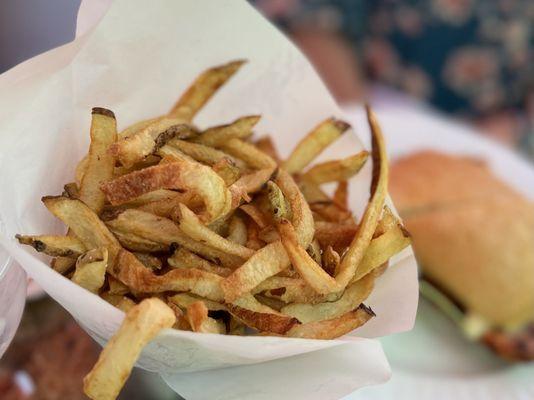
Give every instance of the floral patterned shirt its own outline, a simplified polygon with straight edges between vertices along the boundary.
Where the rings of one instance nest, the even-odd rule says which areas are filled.
[[[534,137],[532,125],[534,117],[533,25],[534,19],[534,0],[286,0],[254,0],[255,5],[285,30],[289,31],[303,25],[340,32],[352,42],[368,78],[399,88],[418,98],[428,101],[441,110],[475,120],[491,119],[490,123],[500,123],[493,117],[501,116],[511,119],[513,142],[534,157]]]

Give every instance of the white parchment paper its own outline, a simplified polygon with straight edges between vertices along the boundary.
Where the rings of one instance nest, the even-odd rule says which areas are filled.
[[[93,106],[107,107],[115,111],[120,129],[138,120],[165,113],[196,76],[208,67],[244,57],[250,61],[205,107],[194,121],[201,127],[227,122],[246,114],[261,113],[262,119],[257,128],[258,134],[271,133],[284,157],[306,132],[326,117],[343,115],[309,63],[295,47],[243,0],[159,0],[148,3],[142,0],[116,0],[106,11],[107,3],[100,0],[96,15],[89,15],[91,8],[83,5],[77,40],[32,59],[0,76],[0,188],[0,216],[6,231],[0,242],[36,281],[72,314],[94,339],[103,344],[114,333],[123,318],[123,313],[51,270],[43,257],[13,241],[14,233],[64,232],[64,228],[46,210],[39,200],[41,196],[60,193],[64,183],[72,181],[75,164],[86,153],[89,139],[90,111]],[[389,376],[389,367],[379,344],[371,338],[412,328],[417,304],[416,264],[412,252],[407,250],[396,257],[393,264],[379,280],[371,297],[366,301],[378,316],[349,336],[333,341],[323,341],[266,337],[233,337],[168,330],[163,332],[144,350],[139,362],[140,367],[161,373],[170,386],[187,398],[262,399],[272,398],[313,399],[337,399],[362,386],[385,381]],[[351,206],[359,215],[367,201],[371,164],[351,182]],[[363,148],[356,134],[347,134],[321,156],[321,160],[353,154]],[[356,128],[361,135],[369,134],[366,126]],[[95,28],[89,21],[96,21],[102,18]]]

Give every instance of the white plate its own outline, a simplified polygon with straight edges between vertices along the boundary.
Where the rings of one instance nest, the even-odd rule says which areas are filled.
[[[385,399],[408,400],[476,399],[503,400],[534,399],[534,363],[524,364],[510,364],[499,359],[481,344],[468,342],[453,323],[426,301],[421,299],[415,328],[410,332],[386,337],[381,340],[393,371],[392,379],[384,385],[364,388],[349,396],[344,400],[372,400]],[[534,200],[534,169],[532,165],[511,151],[485,138],[474,130],[412,103],[391,102],[375,109],[387,140],[389,153],[392,159],[423,149],[433,149],[448,153],[477,156],[487,161],[497,175],[530,198]],[[360,126],[366,119],[360,110],[349,107],[347,111],[354,126]]]

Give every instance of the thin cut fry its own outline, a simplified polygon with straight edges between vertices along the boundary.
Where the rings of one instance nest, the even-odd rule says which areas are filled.
[[[288,220],[283,219],[276,225],[281,236],[281,240],[292,264],[307,283],[311,287],[317,292],[321,294],[327,294],[341,290],[337,286],[336,280],[326,273],[314,260],[306,251],[303,247],[299,246],[294,228]]]
[[[87,165],[81,181],[79,193],[79,199],[83,202],[97,214],[102,211],[105,201],[105,196],[100,189],[100,185],[113,177],[115,162],[115,157],[108,153],[108,149],[117,141],[117,135],[115,115],[109,110],[101,108],[93,108],[92,112],[91,135],[91,143],[89,149]]]
[[[66,198],[59,196],[48,196],[41,199],[50,212],[65,223],[74,233],[87,249],[92,249],[102,247],[107,247],[109,254],[109,264],[112,265],[117,253],[120,248],[120,244],[115,237],[92,210],[79,200]]]
[[[76,269],[72,278],[72,281],[84,288],[94,293],[98,293],[98,291],[103,285],[105,280],[105,276],[108,260],[108,252],[106,248],[101,248],[93,249],[80,256],[77,260],[76,265]]]
[[[75,182],[71,182],[64,185],[64,190],[62,194],[63,196],[68,197],[74,199],[78,199],[80,195],[80,192],[78,186]]]
[[[366,162],[369,153],[367,151],[363,151],[355,155],[345,158],[339,160],[329,161],[316,165],[309,169],[306,173],[302,175],[302,179],[318,184],[340,181],[348,179],[357,174]]]
[[[270,168],[274,169],[277,165],[275,160],[252,144],[236,138],[233,138],[222,144],[222,148],[228,153],[237,158],[246,162],[251,168],[261,169]]]
[[[334,204],[339,207],[346,210],[349,208],[348,203],[348,180],[344,180],[339,182],[332,199]]]
[[[168,142],[168,146],[174,147],[183,153],[204,164],[212,166],[222,160],[227,159],[231,160],[234,164],[240,168],[245,168],[246,165],[240,160],[233,157],[229,154],[209,146],[178,139],[174,138]]]
[[[343,257],[339,268],[339,272],[336,276],[336,281],[341,288],[346,287],[356,274],[359,265],[371,240],[379,219],[387,193],[388,173],[388,165],[384,140],[374,114],[371,109],[366,107],[369,124],[371,128],[372,138],[373,176],[371,186],[371,197],[360,222],[358,231],[354,239],[349,248]]]
[[[51,256],[76,257],[86,251],[86,248],[80,240],[73,236],[63,236],[41,235],[29,236],[31,235],[17,235],[15,236],[19,243],[32,246],[36,251],[44,253]]]
[[[374,285],[374,276],[369,275],[350,285],[346,289],[343,294],[338,300],[331,302],[325,302],[317,304],[310,304],[298,303],[290,304],[282,308],[281,312],[296,318],[302,323],[306,323],[337,318],[359,306],[370,294]]]
[[[184,233],[193,239],[209,246],[222,252],[246,259],[253,255],[253,251],[245,247],[228,240],[218,235],[202,224],[196,215],[185,205],[181,204],[178,206],[179,212],[179,227]]]
[[[128,167],[140,161],[145,157],[153,153],[159,148],[172,138],[189,138],[197,134],[196,130],[182,119],[172,118],[160,118],[130,136],[122,138],[113,145],[110,149],[110,153],[114,155],[120,162],[123,166]]]
[[[240,118],[227,125],[222,125],[210,128],[203,132],[197,137],[192,139],[193,142],[213,147],[221,147],[227,143],[230,139],[237,138],[248,138],[252,133],[252,128],[260,121],[260,116],[254,115]]]
[[[229,223],[229,233],[227,239],[233,242],[241,245],[245,245],[247,238],[247,228],[242,218],[237,215],[233,215]]]
[[[221,334],[226,332],[225,324],[212,318],[208,317],[208,309],[205,304],[201,301],[196,301],[187,307],[186,317],[191,327],[194,332],[207,333],[212,333]]]
[[[144,120],[142,120],[131,125],[124,129],[118,133],[118,137],[122,139],[123,138],[130,136],[140,131],[163,117],[159,116],[161,117],[156,117]]]
[[[239,208],[253,220],[259,228],[263,228],[267,226],[269,221],[268,220],[267,216],[266,216],[253,204],[245,204],[239,207]]]
[[[276,147],[271,136],[267,135],[262,137],[255,142],[255,145],[259,150],[268,155],[278,164],[280,163],[280,158],[277,151]]]
[[[174,268],[194,268],[202,270],[225,277],[231,274],[232,269],[224,267],[219,266],[182,247],[180,247],[174,252],[172,256],[167,259],[169,265]]]
[[[213,221],[228,211],[230,206],[231,196],[223,180],[210,168],[199,163],[182,160],[151,167],[122,176],[101,186],[111,204],[116,205],[124,203],[151,191],[161,189],[178,189],[191,191],[203,199],[206,207],[206,213],[204,217],[206,221]]]
[[[117,258],[117,262],[114,268],[115,276],[125,284],[132,290],[145,293],[160,293],[168,291],[184,292],[188,291],[194,294],[216,301],[223,301],[223,295],[220,284],[223,279],[219,276],[208,272],[197,269],[174,269],[163,275],[155,275],[151,270],[146,268],[133,254],[125,250],[121,250]]]
[[[306,251],[309,255],[316,263],[317,265],[322,266],[322,260],[321,249],[319,243],[315,238],[310,244],[307,249]]]
[[[282,191],[276,183],[270,180],[267,184],[269,205],[275,220],[279,220],[283,218],[287,219],[291,218],[291,210],[290,206],[286,200],[284,195]]]
[[[324,340],[329,339],[334,339],[350,332],[364,324],[370,319],[375,316],[374,312],[368,307],[362,304],[355,310],[333,319],[297,325],[287,332],[287,336],[291,337],[313,339],[320,339]]]
[[[329,275],[334,276],[338,271],[339,266],[341,258],[339,254],[334,250],[332,246],[329,245],[324,251],[322,256],[323,262],[323,268]]]
[[[315,224],[315,237],[319,242],[323,248],[331,246],[335,249],[342,249],[350,245],[358,229],[358,225],[343,223],[344,224],[330,222],[318,221]]]
[[[233,161],[228,158],[223,158],[212,166],[212,168],[224,181],[227,186],[234,184],[241,176],[241,171],[236,165]]]
[[[275,170],[269,168],[256,171],[252,173],[243,176],[230,186],[229,190],[231,194],[231,199],[232,209],[236,208],[244,201],[248,202],[251,200],[250,195],[262,189],[265,184],[272,176],[275,172]]]
[[[154,338],[162,329],[171,327],[175,322],[175,316],[173,311],[159,299],[151,298],[142,301],[128,312],[121,326],[105,347],[94,367],[84,379],[84,393],[90,398],[96,400],[114,400],[118,395],[122,387],[130,374],[132,369],[144,346]]]
[[[226,266],[236,266],[241,264],[242,259],[222,252],[212,248],[204,244],[193,240],[181,231],[179,227],[171,220],[145,212],[133,209],[128,209],[113,220],[105,222],[112,232],[116,234],[121,233],[134,235],[148,241],[170,246],[174,244],[182,246],[193,252],[203,256],[208,259]]]
[[[330,118],[322,122],[303,138],[294,149],[288,159],[282,164],[284,169],[291,174],[297,173],[307,166],[314,159],[327,147],[342,135],[345,131],[349,129],[350,125],[343,121],[332,118]]]
[[[148,253],[142,252],[134,252],[134,254],[139,261],[147,268],[151,269],[152,270],[160,270],[162,267],[162,261],[157,257]]]
[[[196,302],[201,301],[204,303],[208,310],[213,311],[226,311],[227,309],[225,305],[214,301],[186,293],[179,293],[172,296],[168,297],[168,301],[172,302],[181,308],[185,309],[190,305]]]
[[[293,327],[298,323],[297,319],[284,315],[269,307],[260,303],[251,295],[247,295],[238,299],[232,304],[228,304],[226,305],[231,314],[251,327],[263,332],[271,332],[277,334],[283,334]]]
[[[216,92],[219,88],[227,82],[246,61],[244,60],[236,60],[226,64],[214,67],[207,70],[197,77],[194,82],[178,100],[169,113],[170,117],[183,119],[190,122],[196,114],[204,105]]]

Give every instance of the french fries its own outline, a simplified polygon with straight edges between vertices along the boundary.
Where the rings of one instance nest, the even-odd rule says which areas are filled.
[[[90,398],[96,400],[112,400],[116,398],[131,372],[144,346],[150,342],[162,329],[172,327],[176,319],[173,311],[158,298],[144,299],[140,304],[133,307],[128,312],[121,326],[117,332],[107,344],[94,367],[84,379],[84,392]]]
[[[349,179],[359,172],[369,156],[366,151],[341,159],[310,166],[314,159],[349,128],[349,124],[334,118],[325,119],[303,138],[285,161],[281,161],[270,137],[254,142],[249,140],[260,117],[253,115],[241,117],[230,123],[199,130],[192,121],[197,112],[240,67],[244,61],[236,61],[204,71],[180,98],[168,114],[135,123],[117,134],[115,116],[110,110],[93,108],[89,154],[76,166],[76,182],[65,185],[64,195],[42,197],[44,205],[69,228],[67,236],[41,235],[15,235],[19,242],[54,257],[53,268],[127,313],[123,324],[85,380],[85,393],[93,399],[115,399],[143,346],[163,328],[170,327],[201,333],[242,334],[249,328],[261,335],[280,335],[299,338],[332,339],[353,331],[375,315],[364,303],[373,289],[375,281],[389,264],[389,259],[409,245],[409,235],[388,207],[384,206],[387,190],[388,169],[384,143],[375,115],[367,108],[372,135],[373,176],[369,201],[362,217],[356,220],[349,208]],[[338,182],[333,198],[326,193],[321,184]]]

